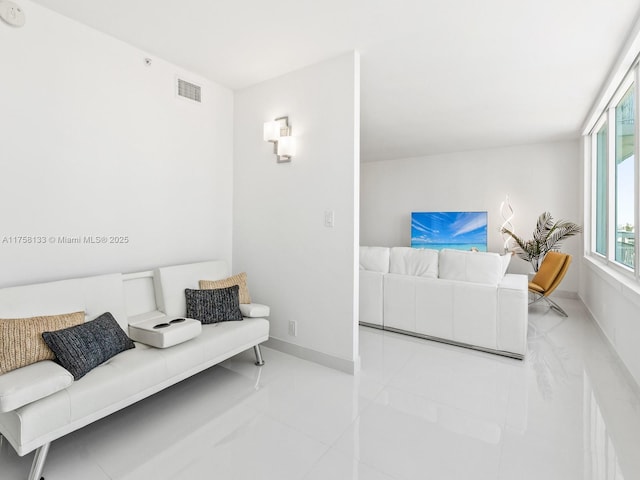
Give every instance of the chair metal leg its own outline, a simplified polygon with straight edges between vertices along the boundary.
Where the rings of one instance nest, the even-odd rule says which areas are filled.
[[[532,298],[532,295],[534,299],[529,301],[527,305],[531,305],[536,303],[544,298],[544,296],[540,293],[535,291],[529,290],[528,292],[530,300]]]
[[[568,314],[556,303],[547,297],[544,297],[550,306],[550,308],[554,310],[555,312],[564,317],[568,317]]]
[[[42,477],[42,473],[45,461],[50,447],[50,443],[46,443],[40,447],[36,450],[34,458],[28,480],[44,480],[44,477]]]
[[[256,360],[255,365],[259,366],[263,366],[265,362],[264,361],[262,357],[261,352],[260,345],[256,345],[253,347]]]
[[[550,308],[560,315],[566,318],[568,315],[560,306],[548,297],[536,292],[530,290],[529,293],[536,296],[536,297],[533,301],[529,302],[529,306],[530,305],[534,304],[541,300],[544,300]]]

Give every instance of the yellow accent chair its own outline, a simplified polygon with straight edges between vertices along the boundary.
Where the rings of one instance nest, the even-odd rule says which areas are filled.
[[[568,317],[567,313],[558,305],[548,297],[561,282],[565,275],[571,262],[571,255],[559,252],[551,251],[546,254],[538,271],[528,285],[529,292],[533,295],[534,299],[529,303],[530,305],[544,299],[552,310],[564,317]]]

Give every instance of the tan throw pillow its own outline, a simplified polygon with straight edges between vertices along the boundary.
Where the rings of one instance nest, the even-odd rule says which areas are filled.
[[[246,272],[243,272],[224,279],[215,281],[207,280],[199,280],[199,288],[205,290],[217,289],[222,288],[227,288],[235,285],[239,285],[239,304],[250,304],[251,300],[247,285],[247,277]]]
[[[0,375],[5,373],[43,360],[55,360],[55,355],[42,338],[42,333],[48,331],[54,331],[84,323],[85,317],[84,311],[79,312],[48,316],[39,316],[27,318],[7,319],[0,319]]]

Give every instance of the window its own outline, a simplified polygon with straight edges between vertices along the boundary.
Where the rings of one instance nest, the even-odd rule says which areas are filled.
[[[606,256],[607,224],[607,139],[608,132],[606,120],[605,123],[597,133],[596,138],[596,169],[595,214],[595,251],[600,254]]]
[[[632,85],[628,90],[615,108],[615,215],[616,235],[615,260],[630,268],[634,268],[634,253],[635,249],[634,234],[634,226],[635,210],[634,206],[635,164],[635,85]]]
[[[636,158],[638,127],[636,116],[638,97],[637,66],[620,84],[616,93],[610,100],[590,133],[592,185],[591,212],[591,250],[595,257],[617,266],[620,270],[633,273],[640,280],[640,269],[636,269],[635,259],[638,233],[635,227],[639,194],[638,167]]]

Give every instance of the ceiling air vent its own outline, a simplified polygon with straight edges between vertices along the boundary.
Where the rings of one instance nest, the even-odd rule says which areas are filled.
[[[178,79],[178,96],[191,100],[201,103],[201,87],[189,82],[182,79]]]

